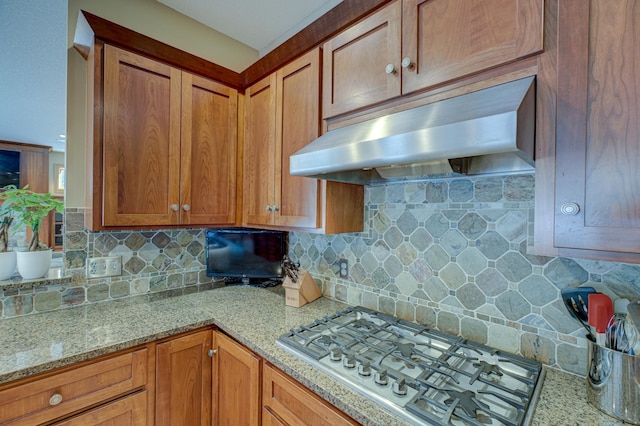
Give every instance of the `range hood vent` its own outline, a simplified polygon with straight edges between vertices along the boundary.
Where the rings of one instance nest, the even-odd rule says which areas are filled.
[[[350,183],[374,184],[463,175],[502,174],[530,172],[534,171],[535,109],[535,91],[534,76],[482,90],[329,131],[290,157],[290,174]]]

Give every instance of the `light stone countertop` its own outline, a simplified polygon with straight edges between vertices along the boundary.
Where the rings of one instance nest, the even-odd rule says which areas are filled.
[[[0,320],[0,384],[62,366],[208,325],[215,325],[261,356],[364,425],[404,425],[403,421],[380,406],[280,348],[274,343],[277,337],[292,328],[309,323],[318,318],[346,308],[345,304],[325,298],[321,298],[300,308],[284,306],[284,294],[281,288],[265,289],[241,286],[234,286],[181,296],[161,299],[137,297],[9,319]],[[548,368],[546,378],[531,425],[618,425],[623,423],[605,415],[586,402],[585,379]]]

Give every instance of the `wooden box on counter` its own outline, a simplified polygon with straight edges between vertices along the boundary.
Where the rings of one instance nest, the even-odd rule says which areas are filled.
[[[300,268],[297,281],[295,283],[289,276],[284,280],[283,285],[285,289],[285,304],[288,306],[300,307],[321,297],[322,293],[308,271],[301,269]]]

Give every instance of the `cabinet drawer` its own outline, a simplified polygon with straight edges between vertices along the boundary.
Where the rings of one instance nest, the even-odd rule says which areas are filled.
[[[303,425],[324,426],[356,425],[359,424],[337,409],[317,396],[297,382],[269,365],[265,365],[263,376],[263,417],[266,424],[285,425]]]
[[[147,381],[147,349],[142,349],[135,352],[121,355],[97,362],[0,391],[0,425],[32,425],[47,422],[126,393],[132,390],[145,385]]]
[[[85,425],[100,426],[114,425],[121,426],[141,426],[147,423],[147,417],[148,391],[144,391],[131,395],[127,396],[66,420],[59,423],[56,423],[52,426],[87,426]]]

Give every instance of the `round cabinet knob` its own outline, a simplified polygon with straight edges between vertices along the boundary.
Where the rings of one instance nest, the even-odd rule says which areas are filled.
[[[279,209],[280,208],[276,205],[274,205],[273,207],[272,205],[272,210],[274,211],[278,211]]]
[[[415,67],[415,65],[411,60],[409,57],[405,57],[402,61],[401,64],[402,68],[406,69],[411,70]]]
[[[272,207],[268,205],[266,207],[265,205],[265,210],[267,211],[271,211],[272,209]]]
[[[394,65],[390,63],[386,66],[385,71],[388,74],[395,74],[397,73]]]
[[[171,205],[172,212],[173,211],[179,211],[179,206],[178,204],[175,204]]]
[[[561,213],[564,215],[577,215],[580,211],[580,207],[578,204],[570,202],[571,203],[566,203],[562,204],[561,209]]]
[[[214,349],[210,349],[209,351],[208,349],[208,355],[209,357],[213,357],[217,352],[218,351]]]
[[[189,211],[190,210],[190,206],[189,204],[185,204],[183,207],[184,212],[185,211]]]
[[[63,401],[63,396],[57,392],[50,397],[49,403],[51,406],[55,406],[59,404]]]

